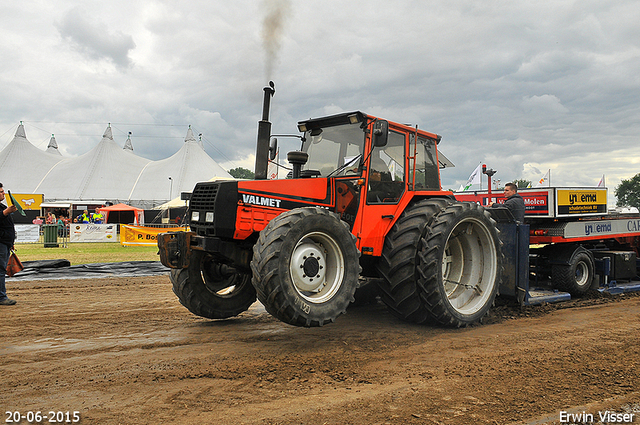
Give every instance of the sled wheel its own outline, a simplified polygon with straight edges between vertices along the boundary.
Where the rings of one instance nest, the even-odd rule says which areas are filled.
[[[252,263],[253,284],[257,291],[258,298],[269,313],[281,320],[292,325],[309,327],[320,326],[333,321],[341,314],[345,313],[350,302],[354,301],[354,293],[358,284],[359,266],[359,252],[356,247],[356,239],[351,233],[347,224],[339,219],[335,214],[323,208],[311,207],[295,209],[285,212],[270,221],[266,228],[261,231],[259,239],[254,246]]]
[[[189,268],[183,269],[172,269],[170,277],[173,285],[173,291],[178,297],[181,303],[190,311],[196,315],[211,319],[221,319],[235,316],[247,310],[256,300],[256,292],[251,283],[251,274],[239,272],[232,267],[219,263],[210,255],[200,251],[194,251],[191,257]]]
[[[444,325],[458,327],[465,326],[479,321],[486,314],[493,304],[499,285],[502,263],[501,244],[495,222],[484,208],[474,203],[460,202],[449,205],[441,214],[435,217],[421,243],[421,248],[418,255],[418,269],[420,273],[418,284],[422,291],[421,295],[432,318]]]
[[[570,255],[567,265],[554,264],[552,267],[552,282],[557,289],[568,292],[572,295],[577,296],[585,294],[591,286],[594,278],[595,270],[595,263],[591,253],[583,247],[579,246],[578,247],[572,246],[570,251],[565,252]]]
[[[403,320],[416,323],[422,323],[429,319],[429,314],[423,300],[419,295],[417,267],[417,261],[418,247],[421,239],[426,233],[429,226],[434,217],[445,209],[452,201],[444,199],[432,199],[419,202],[405,210],[388,234],[385,240],[381,258],[377,266],[378,271],[382,278],[378,283],[381,299],[393,315]]]

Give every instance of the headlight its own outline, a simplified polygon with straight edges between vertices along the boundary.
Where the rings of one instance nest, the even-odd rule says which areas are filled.
[[[194,211],[192,212],[191,221],[199,221],[199,211]]]

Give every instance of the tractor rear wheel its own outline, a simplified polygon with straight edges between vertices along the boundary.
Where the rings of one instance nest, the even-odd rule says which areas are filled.
[[[211,256],[201,251],[193,251],[188,268],[180,269],[171,269],[170,279],[173,285],[173,291],[185,307],[195,315],[211,319],[222,319],[235,316],[247,310],[256,300],[256,292],[251,283],[251,274],[239,272],[235,268],[219,263]]]
[[[502,263],[501,244],[495,222],[484,208],[474,203],[458,202],[450,205],[432,221],[426,235],[421,242],[417,265],[420,275],[418,282],[423,300],[432,318],[442,325],[460,327],[480,321],[492,306],[497,293],[502,271]]]
[[[417,286],[418,276],[418,249],[421,239],[425,236],[433,218],[446,208],[452,201],[444,199],[432,199],[421,201],[406,209],[392,228],[385,239],[381,259],[377,266],[378,271],[382,278],[378,283],[381,299],[393,315],[403,320],[415,323],[423,323],[429,319],[429,313],[427,307],[419,294],[421,289]]]
[[[333,321],[341,314],[345,313],[348,306],[353,301],[360,271],[358,250],[355,237],[350,231],[348,225],[328,210],[317,207],[300,208],[285,212],[270,221],[266,228],[261,231],[259,239],[254,246],[252,264],[253,284],[257,291],[258,298],[269,313],[281,320],[292,325],[309,327],[320,326]]]

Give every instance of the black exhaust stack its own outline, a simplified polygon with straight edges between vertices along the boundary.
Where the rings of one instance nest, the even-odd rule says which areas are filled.
[[[264,87],[264,96],[262,118],[258,125],[255,170],[255,179],[266,179],[268,170],[269,144],[271,133],[271,122],[269,122],[269,114],[271,97],[275,94],[275,90],[273,81],[270,81],[268,87]]]

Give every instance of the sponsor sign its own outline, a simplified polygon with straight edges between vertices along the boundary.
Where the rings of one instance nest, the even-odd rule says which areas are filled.
[[[626,219],[604,220],[571,222],[567,223],[564,232],[564,238],[592,237],[597,236],[620,236],[632,233],[640,232],[640,219],[635,218],[633,219]]]
[[[578,189],[559,189],[557,191],[557,210],[558,216],[593,214],[604,214],[607,210],[607,193],[606,188]]]
[[[522,194],[525,205],[525,211],[526,215],[541,215],[546,216],[550,215],[549,206],[549,199],[548,192],[539,192],[534,193],[524,193]]]
[[[142,245],[148,245],[150,246],[157,245],[157,235],[160,233],[189,230],[182,227],[160,228],[124,225],[120,225],[120,242],[123,246]]]
[[[87,223],[89,224],[70,223],[70,242],[118,242],[117,233],[117,224],[95,224]]]
[[[545,217],[552,216],[553,212],[551,190],[546,189],[533,191],[527,190],[518,190],[523,199],[525,204],[525,216]],[[457,199],[461,201],[469,201],[476,202],[486,207],[490,207],[494,203],[499,204],[503,204],[506,199],[500,192],[493,192],[490,197],[487,192],[481,193],[476,192],[472,194],[454,194]]]
[[[12,193],[12,197],[17,201],[17,204],[21,206],[23,210],[35,210],[40,211],[40,205],[44,200],[44,194],[20,194]]]
[[[16,224],[15,228],[17,235],[16,243],[27,243],[40,242],[40,226],[36,224]]]

